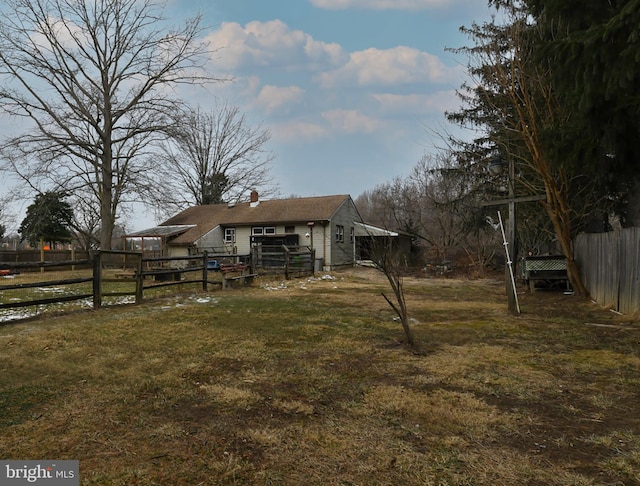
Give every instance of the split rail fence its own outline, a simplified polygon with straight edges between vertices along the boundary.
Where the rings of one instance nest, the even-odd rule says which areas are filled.
[[[224,276],[218,271],[219,267],[214,263],[216,255],[203,254],[185,257],[166,257],[144,258],[141,252],[99,251],[87,258],[78,260],[27,262],[0,262],[0,275],[7,277],[0,280],[0,323],[21,319],[62,308],[69,310],[68,303],[77,302],[75,308],[98,308],[102,306],[141,302],[146,295],[159,295],[159,289],[194,284],[206,292],[210,285],[223,285]],[[228,261],[242,256],[225,254],[224,258]],[[17,312],[31,307],[33,312]]]
[[[206,291],[214,284],[228,289],[233,284],[249,284],[258,270],[263,274],[284,274],[287,279],[299,274],[314,274],[314,252],[297,248],[282,247],[248,255],[202,253],[198,255],[179,257],[155,257],[139,252],[115,251],[97,251],[81,259],[53,261],[26,261],[13,255],[8,258],[0,258],[0,276],[10,277],[0,279],[0,323],[22,319],[43,313],[80,308],[99,308],[105,305],[141,303],[146,296],[157,296],[171,287],[191,285]]]

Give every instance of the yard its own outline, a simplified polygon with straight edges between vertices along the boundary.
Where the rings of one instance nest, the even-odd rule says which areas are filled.
[[[567,485],[640,484],[640,326],[638,319],[619,315],[561,292],[521,293],[522,315],[509,315],[501,280],[405,279],[408,304],[420,350],[414,353],[402,344],[402,330],[380,292],[388,292],[384,278],[372,269],[352,270],[291,281],[256,280],[254,287],[205,293],[189,292],[147,301],[138,306],[118,306],[0,326],[0,448],[5,459],[78,459],[82,485],[213,485],[217,484],[298,485]]]

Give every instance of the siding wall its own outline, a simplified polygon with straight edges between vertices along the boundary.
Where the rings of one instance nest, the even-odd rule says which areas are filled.
[[[224,230],[219,226],[217,226],[197,241],[196,245],[200,253],[205,250],[212,253],[216,253],[222,250],[223,246]]]
[[[354,251],[354,244],[351,238],[351,230],[354,226],[354,221],[361,222],[361,219],[357,210],[351,199],[347,199],[336,212],[331,219],[330,229],[324,237],[329,239],[331,244],[326,246],[332,250],[325,263],[329,262],[332,267],[348,264],[352,264],[355,260]],[[336,232],[338,224],[344,227],[344,241],[341,243],[336,242]]]

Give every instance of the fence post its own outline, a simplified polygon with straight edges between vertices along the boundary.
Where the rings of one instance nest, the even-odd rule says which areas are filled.
[[[285,279],[289,281],[290,275],[290,253],[288,247],[284,244],[283,247],[285,258]]]
[[[144,280],[143,269],[143,255],[142,251],[139,255],[136,267],[135,277],[136,285],[135,303],[138,304],[142,303],[143,297]]]
[[[94,252],[93,259],[93,306],[95,310],[101,307],[102,299],[102,277],[101,272],[102,268],[101,259],[101,252]]]
[[[208,289],[208,252],[205,250],[203,253],[203,270],[202,275],[203,283],[202,288],[205,293]]]

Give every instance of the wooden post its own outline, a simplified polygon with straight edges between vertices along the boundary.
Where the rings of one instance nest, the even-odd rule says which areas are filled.
[[[285,277],[288,281],[290,277],[290,254],[289,250],[287,246],[283,245],[284,254],[285,258]]]
[[[205,292],[208,290],[208,252],[205,250],[203,253],[202,264],[203,262],[203,268],[202,277],[203,283],[202,287]]]
[[[45,254],[44,245],[45,245],[43,236],[40,239],[40,257],[41,263],[43,263],[44,265],[45,259]],[[43,272],[45,271],[44,266],[41,266],[41,273],[45,273]]]
[[[101,307],[102,299],[102,291],[101,260],[101,252],[96,252],[93,256],[93,306],[95,310]]]
[[[138,259],[136,266],[135,277],[136,286],[135,303],[138,304],[142,303],[143,297],[144,280],[143,271],[143,253],[140,253]]]

